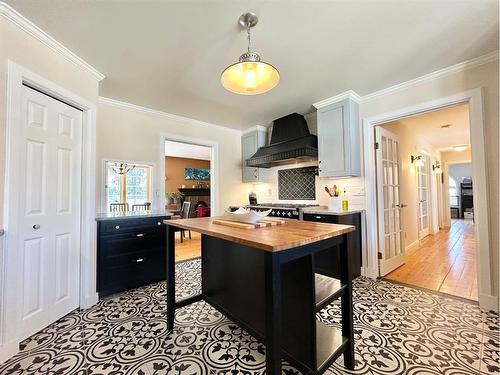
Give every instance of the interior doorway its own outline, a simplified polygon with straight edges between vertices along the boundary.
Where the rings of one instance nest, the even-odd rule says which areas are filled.
[[[446,293],[469,299],[477,300],[478,296],[475,247],[473,191],[469,113],[469,105],[464,103],[391,121],[375,127],[376,140],[380,138],[377,134],[385,134],[388,143],[391,139],[392,149],[386,148],[382,140],[375,155],[376,163],[379,241],[380,260],[379,273],[387,279]],[[400,173],[395,172],[395,165],[400,165]]]
[[[165,144],[165,153],[164,157],[165,167],[165,178],[164,182],[165,192],[165,209],[173,213],[172,219],[182,219],[211,216],[211,211],[213,206],[211,190],[212,189],[211,178],[213,166],[212,161],[212,147],[208,146],[166,139]],[[176,261],[182,261],[196,258],[201,256],[201,234],[188,231],[177,231],[176,236]]]

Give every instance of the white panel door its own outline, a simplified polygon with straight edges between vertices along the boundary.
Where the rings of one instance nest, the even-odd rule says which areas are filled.
[[[379,272],[382,277],[405,263],[405,255],[403,241],[402,220],[400,196],[400,189],[401,163],[398,136],[380,127],[375,127],[376,142],[379,144],[376,153],[377,177],[378,232],[379,254]]]
[[[19,201],[18,224],[18,248],[21,253],[19,278],[20,292],[19,301],[22,306],[21,325],[23,338],[31,335],[78,307],[79,303],[79,286],[81,167],[82,112],[72,107],[23,85],[23,92],[19,136],[16,142],[19,153],[19,185],[9,187],[18,191]]]
[[[418,214],[418,229],[419,239],[422,239],[429,235],[429,185],[429,166],[430,162],[428,157],[422,154],[418,154],[423,162],[423,166],[416,168],[417,182],[418,204],[417,210]]]

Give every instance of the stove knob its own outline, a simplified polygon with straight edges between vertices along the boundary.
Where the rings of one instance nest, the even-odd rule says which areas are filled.
[[[287,216],[288,214],[289,218],[292,214],[290,213],[292,212],[288,212]]]
[[[277,211],[276,214],[279,215],[281,214],[281,211]]]
[[[270,214],[273,215],[275,214],[275,211],[273,209]]]
[[[284,210],[282,213],[282,216],[285,216],[286,214],[286,212]]]

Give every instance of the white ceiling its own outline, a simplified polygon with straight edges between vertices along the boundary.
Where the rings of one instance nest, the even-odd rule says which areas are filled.
[[[470,145],[470,131],[469,112],[467,104],[463,104],[419,115],[398,120],[398,122],[403,124],[424,139],[438,150],[443,151],[447,151],[452,150],[454,145]],[[442,128],[443,125],[451,125],[447,128]]]
[[[209,147],[191,144],[169,141],[165,141],[165,156],[178,157],[195,159],[206,160],[211,160],[211,148]]]
[[[498,0],[353,0],[346,1],[304,0],[249,1],[237,0],[177,0],[173,1],[141,0],[102,1],[92,0],[5,0],[13,7],[56,39],[107,76],[101,84],[100,95],[171,113],[239,129],[258,124],[268,124],[272,120],[294,111],[305,113],[310,111],[312,103],[351,89],[363,95],[493,51],[498,50]],[[239,96],[224,90],[219,81],[220,73],[246,49],[245,33],[237,24],[238,15],[253,10],[261,20],[252,33],[254,50],[280,70],[281,83],[269,93],[256,96]]]

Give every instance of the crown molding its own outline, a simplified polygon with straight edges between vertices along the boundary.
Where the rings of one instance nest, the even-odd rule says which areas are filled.
[[[408,88],[432,81],[455,73],[463,71],[482,65],[499,60],[499,50],[487,54],[450,66],[424,75],[386,88],[381,90],[376,91],[366,95],[362,96],[362,102],[367,102],[404,90]]]
[[[64,46],[29,20],[7,4],[1,1],[0,2],[0,15],[27,33],[35,38],[54,51],[58,53],[68,60],[91,74],[99,81],[103,80],[106,77],[100,72],[88,63]]]
[[[482,65],[499,60],[500,55],[498,50],[487,54],[441,69],[407,81],[371,93],[363,96],[358,95],[355,91],[351,90],[346,91],[332,97],[327,98],[312,104],[317,109],[329,105],[348,98],[360,103],[368,102],[409,88],[415,86],[441,78],[451,74],[467,70]]]
[[[137,105],[113,99],[105,97],[100,96],[98,99],[99,103],[100,103],[128,110],[135,112],[148,114],[165,118],[175,122],[201,126],[206,127],[210,127],[225,131],[234,132],[241,134],[240,130],[235,129],[224,126],[206,122],[190,118],[161,111]]]
[[[313,106],[317,109],[318,109],[345,99],[350,99],[358,103],[362,102],[362,97],[358,95],[355,91],[351,90],[348,90],[332,97],[330,97],[315,103],[313,103]]]

